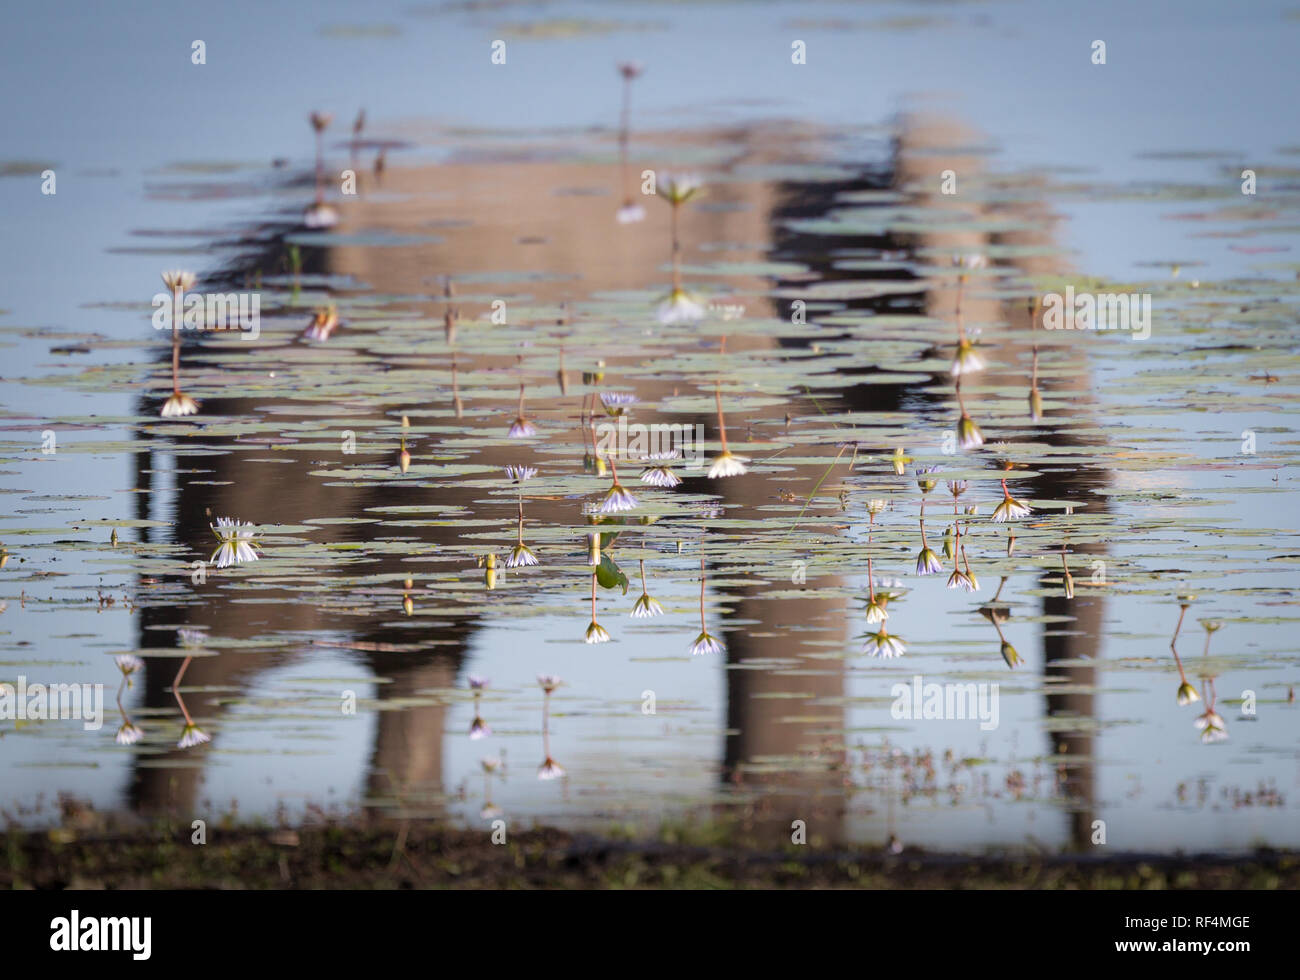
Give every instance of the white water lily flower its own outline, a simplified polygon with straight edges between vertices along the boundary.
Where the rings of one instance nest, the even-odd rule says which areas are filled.
[[[206,743],[211,741],[211,736],[202,731],[196,724],[191,723],[187,723],[183,729],[182,735],[176,746],[183,749]]]
[[[114,661],[124,677],[129,677],[144,667],[144,661],[138,656],[131,654],[124,654],[115,656]]]
[[[722,653],[725,649],[724,645],[705,630],[697,636],[690,648],[691,655],[700,655]]]
[[[942,571],[943,565],[937,554],[928,547],[923,547],[917,557],[915,569],[917,575],[925,575],[934,574]]]
[[[1195,727],[1201,731],[1201,741],[1205,743],[1212,743],[1226,740],[1228,736],[1223,718],[1214,709],[1208,709],[1205,713],[1194,720]]]
[[[962,412],[957,427],[958,444],[961,449],[966,450],[978,448],[984,444],[985,440],[981,431],[969,414]]]
[[[505,562],[506,568],[511,569],[519,567],[526,567],[539,565],[540,561],[529,548],[520,541],[511,551]]]
[[[588,644],[593,644],[607,642],[611,640],[610,634],[601,626],[597,622],[593,620],[585,632],[584,642]]]
[[[173,292],[179,291],[186,292],[192,289],[196,282],[196,277],[192,272],[180,270],[169,270],[161,273],[162,280],[169,290]]]
[[[670,467],[663,465],[648,467],[641,472],[640,479],[644,484],[662,488],[672,488],[677,486],[683,481],[673,471]]]
[[[623,204],[616,213],[616,219],[619,224],[627,224],[636,223],[644,220],[646,213],[644,207],[639,204],[629,202]]]
[[[615,416],[626,414],[627,409],[638,401],[637,395],[620,392],[603,392],[598,396],[608,415]]]
[[[339,220],[338,212],[330,205],[322,201],[317,201],[307,207],[303,216],[303,223],[307,228],[316,229],[330,228],[336,225]]]
[[[743,475],[747,472],[747,466],[748,458],[739,456],[727,451],[723,451],[712,462],[707,474],[710,479],[721,478]]]
[[[645,592],[636,601],[630,615],[634,618],[648,618],[664,614],[664,610],[660,603]]]
[[[983,370],[986,366],[984,361],[976,351],[972,343],[968,340],[963,340],[958,344],[951,370],[951,376],[956,377],[968,375]]]
[[[518,416],[508,429],[507,436],[511,438],[525,438],[534,436],[537,432],[536,426],[522,416]]]
[[[543,781],[561,778],[565,775],[565,770],[557,763],[552,758],[548,756],[538,770],[538,779]]]
[[[1033,511],[1030,507],[1007,494],[993,511],[992,520],[1000,523],[1012,519],[1028,516]]]
[[[209,525],[220,542],[209,560],[215,562],[218,568],[224,568],[233,564],[259,560],[254,539],[257,527],[250,523],[244,523],[231,518],[218,518],[216,525]]]
[[[661,324],[668,325],[687,324],[697,322],[704,318],[706,310],[704,306],[689,296],[684,290],[674,289],[670,295],[657,309],[657,318]]]
[[[482,718],[482,717],[476,714],[473,719],[468,733],[471,740],[479,740],[488,737],[491,733],[491,729]]]
[[[595,507],[595,511],[602,514],[615,513],[633,509],[638,506],[637,499],[618,482],[614,482],[602,499]]]
[[[332,307],[315,311],[312,321],[304,331],[304,338],[316,341],[327,341],[339,324],[339,318],[336,310]]]
[[[507,478],[517,483],[526,481],[534,477],[538,471],[536,467],[524,465],[509,465],[503,468]]]
[[[972,592],[977,591],[977,586],[972,577],[959,570],[955,570],[948,579],[947,588],[960,588],[965,591]]]
[[[170,418],[190,416],[198,413],[200,405],[196,400],[180,391],[175,391],[164,403],[160,411],[160,416],[164,418]]]
[[[546,694],[552,693],[559,687],[563,680],[557,675],[539,674],[537,678],[539,685]]]
[[[699,176],[691,174],[665,174],[660,177],[659,186],[661,195],[670,203],[676,205],[682,204],[700,194],[703,189],[703,181]]]
[[[889,634],[882,625],[878,632],[867,635],[863,648],[864,652],[872,656],[878,656],[885,659],[900,657],[906,651],[906,645],[899,637]]]
[[[143,730],[132,722],[128,720],[123,723],[118,730],[115,737],[116,743],[122,745],[132,745],[139,741],[143,736]]]

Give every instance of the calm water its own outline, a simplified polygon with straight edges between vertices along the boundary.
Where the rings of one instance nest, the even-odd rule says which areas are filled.
[[[982,5],[744,5],[596,4],[413,7],[321,5],[314,24],[196,6],[165,19],[97,12],[69,21],[56,46],[74,65],[38,100],[6,100],[5,125],[0,472],[0,682],[104,684],[105,722],[0,720],[0,809],[23,822],[56,821],[59,793],[105,810],[302,817],[375,808],[484,825],[492,818],[603,829],[735,816],[784,841],[795,818],[821,838],[960,849],[1088,846],[1102,820],[1109,847],[1163,850],[1299,845],[1295,499],[1297,107],[1286,97],[1300,23],[1285,8],[1105,4],[1086,15]],[[200,414],[160,419],[171,384],[171,339],[149,323],[161,269],[193,269],[200,291],[258,293],[261,337],[187,333],[180,380]],[[613,483],[586,421],[609,393],[635,394],[627,422],[703,428],[705,466],[672,460],[679,487],[646,486],[637,452],[613,460],[636,508],[593,516]],[[1026,302],[1063,288],[1151,295],[1151,335],[1042,330]],[[620,225],[615,212],[644,169],[699,173],[706,191],[679,210],[680,280],[707,311],[700,322],[666,323],[656,314],[673,281],[669,204],[640,194],[645,220]],[[895,685],[997,684],[994,720],[897,717]],[[6,91],[54,55],[54,11],[24,14],[2,42]],[[324,139],[327,193],[341,220],[326,232],[302,226],[312,195],[312,109],[335,113]],[[953,444],[960,409],[950,367],[961,328],[986,366],[961,380],[961,400],[987,441],[964,452]],[[261,558],[216,568],[211,523],[224,516],[257,525]],[[618,163],[618,58],[648,66],[633,86],[629,163]],[[872,578],[903,656],[864,653]],[[143,738],[120,745],[116,654],[143,658],[120,704]],[[594,615],[611,642],[584,643],[593,619],[589,534],[605,533]],[[151,76],[111,52],[176,48],[174,66]],[[723,448],[719,410],[744,475],[707,477]],[[334,303],[341,323],[325,341],[302,337],[314,313]],[[922,512],[942,573],[918,576]],[[663,616],[632,619],[642,569]],[[1031,514],[995,523],[1003,479]],[[1207,743],[1194,723],[1212,704],[1227,738]],[[541,564],[508,569],[523,506],[522,539]],[[185,652],[181,628],[206,632],[173,695]],[[180,749],[186,713],[211,742]],[[348,147],[352,115],[365,106],[364,145]],[[512,438],[522,393],[533,435]],[[956,559],[979,589],[947,587]],[[190,39],[206,40],[208,65],[189,64]],[[1108,40],[1108,64],[1088,63],[1093,38]],[[722,649],[692,656],[702,625]],[[338,194],[342,169],[358,173],[358,194]],[[791,40],[807,40],[808,64],[790,65]],[[1180,669],[1201,700],[1179,706]],[[953,256],[982,257],[962,283]],[[57,195],[39,193],[45,168],[57,170]],[[1244,168],[1257,172],[1257,195],[1240,193]],[[490,64],[495,38],[507,40],[507,64]],[[564,777],[538,779],[548,751]],[[942,467],[924,494],[916,469]],[[1028,411],[1035,372],[1043,416]],[[547,700],[537,675],[563,678]],[[517,485],[505,465],[537,468]]]

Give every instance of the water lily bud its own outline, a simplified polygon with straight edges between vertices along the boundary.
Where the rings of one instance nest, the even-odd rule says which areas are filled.
[[[1022,658],[1018,654],[1014,647],[1007,641],[1003,640],[1001,644],[1001,655],[1009,668],[1013,668],[1018,664],[1022,662]]]

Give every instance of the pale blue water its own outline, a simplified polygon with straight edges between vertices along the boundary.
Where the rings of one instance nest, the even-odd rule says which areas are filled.
[[[216,267],[228,254],[215,242],[300,202],[302,194],[272,189],[287,173],[311,168],[308,110],[333,111],[335,140],[364,106],[370,135],[402,136],[442,124],[510,131],[612,127],[619,110],[611,63],[629,57],[648,64],[634,105],[637,124],[654,130],[786,118],[850,127],[881,125],[912,106],[942,108],[989,137],[992,169],[1040,173],[1055,183],[1146,189],[1188,182],[1239,186],[1242,167],[1295,166],[1300,109],[1294,96],[1300,22],[1287,3],[901,4],[795,3],[553,3],[477,11],[451,5],[321,3],[302,8],[240,1],[222,4],[41,5],[8,10],[0,37],[0,161],[52,161],[59,193],[43,197],[38,175],[0,177],[1,326],[56,327],[130,340],[145,323],[101,304],[148,302],[163,266]],[[497,788],[497,805],[539,820],[573,821],[592,811],[617,815],[625,798],[641,818],[654,798],[666,811],[714,792],[725,723],[723,671],[701,677],[693,661],[664,661],[654,634],[627,635],[616,658],[595,661],[573,640],[573,620],[529,621],[534,648],[519,662],[519,627],[495,622],[474,637],[468,671],[497,678],[504,698],[490,716],[520,774]],[[1296,845],[1294,806],[1201,815],[1174,806],[1177,784],[1194,779],[1199,766],[1173,765],[1191,732],[1188,712],[1149,713],[1152,703],[1171,704],[1170,678],[1137,672],[1102,702],[1098,801],[1142,814],[1111,837],[1121,847],[1241,848],[1259,840]],[[237,798],[244,813],[359,798],[374,724],[367,715],[343,723],[329,705],[269,746],[254,704],[233,707],[203,792],[217,804]],[[1233,222],[1178,220],[1200,206],[1182,202],[1097,199],[1086,191],[1059,195],[1060,241],[1087,275],[1151,278],[1148,262],[1177,261],[1206,282],[1256,274],[1270,262],[1295,263],[1294,252],[1249,256],[1213,234]],[[57,468],[37,455],[3,464],[3,528],[130,513],[131,459],[121,455],[62,458]],[[54,738],[0,741],[0,808],[64,787],[112,809],[122,791],[130,758],[105,740],[88,750]],[[119,611],[72,619],[10,601],[0,625],[9,642],[52,651],[42,681],[116,677],[102,652],[134,647],[134,623]],[[5,380],[46,371],[50,342],[5,337],[0,400],[18,439],[38,444],[42,420],[58,415],[130,415],[132,395],[84,395]],[[907,815],[908,839],[951,848],[1060,838],[1049,808],[1004,806],[994,828],[961,809],[937,808]],[[1203,765],[1219,782],[1271,780],[1294,796],[1298,779],[1295,716],[1275,713],[1233,726],[1232,766]],[[1040,752],[1042,697],[1006,677],[997,745],[959,725],[890,736],[903,748],[950,743],[973,755]],[[1231,457],[1245,427],[1291,439],[1291,413],[1244,411],[1175,422],[1164,416],[1123,421],[1177,429],[1168,451]],[[553,754],[587,780],[577,797],[541,793],[534,779],[536,705],[524,696],[536,671],[565,675]],[[1178,607],[1120,594],[1109,602],[1106,659],[1164,656]],[[372,695],[372,677],[349,656],[315,649],[260,676],[259,693],[293,698],[323,677]],[[1260,674],[1274,687],[1295,673],[1296,651],[1280,625],[1251,623],[1216,636],[1241,654],[1276,660]],[[848,699],[883,698],[894,681],[949,668],[962,652],[922,643],[897,671],[850,674]],[[565,40],[516,39],[503,25],[540,18],[587,18],[653,26]],[[244,193],[227,200],[178,200],[160,193],[187,181],[183,166],[227,162]],[[445,786],[467,785],[466,820],[478,811],[480,745],[448,738]],[[917,593],[907,611],[916,622],[951,622],[968,605],[952,592]],[[32,496],[75,489],[104,498],[34,522]],[[690,691],[681,712],[647,718],[630,709],[645,689]],[[1289,586],[1295,575],[1291,564],[1232,570],[1232,588]],[[1260,525],[1259,497],[1227,498],[1209,510],[1217,522]],[[1145,365],[1116,351],[1095,367],[1099,387],[1122,385]],[[1037,648],[1038,624],[1012,622],[1004,630],[1022,652]],[[1244,244],[1292,249],[1296,229],[1283,225]],[[845,29],[827,21],[881,21],[900,16],[924,18],[917,26]],[[1189,613],[1183,653],[1200,650],[1197,622],[1214,604]],[[390,165],[439,157],[439,145],[394,152]],[[1222,486],[1214,474],[1192,473],[1178,489],[1190,492]],[[57,570],[93,577],[99,570],[64,552]],[[849,705],[849,731],[877,723],[866,707]],[[1296,515],[1270,504],[1265,523],[1293,529]],[[337,25],[392,26],[369,37],[339,36]],[[468,729],[468,703],[449,711],[448,731]],[[507,65],[490,64],[490,41],[507,38]],[[1215,568],[1213,550],[1186,557],[1185,567]],[[808,64],[790,64],[790,42],[807,41]],[[1107,40],[1107,65],[1089,63],[1090,43]],[[190,64],[191,40],[206,41],[207,65]],[[1250,678],[1235,677],[1219,697],[1237,698]],[[125,428],[77,435],[79,440],[122,438]],[[1260,177],[1260,200],[1281,182],[1292,176]],[[76,767],[72,779],[52,779],[50,764]],[[1252,470],[1239,485],[1262,486],[1272,477]],[[690,586],[673,597],[689,622]],[[1112,561],[1144,546],[1116,541]],[[1160,153],[1220,153],[1180,160]],[[109,564],[105,581],[126,578]],[[1293,533],[1277,551],[1296,551]],[[1024,575],[1007,594],[1033,585]]]

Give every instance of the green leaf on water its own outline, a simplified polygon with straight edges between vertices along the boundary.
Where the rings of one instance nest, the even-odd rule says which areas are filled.
[[[602,555],[600,564],[596,571],[596,578],[602,588],[611,589],[621,585],[623,595],[627,594],[629,587],[629,581],[626,575],[612,558],[607,555]]]

